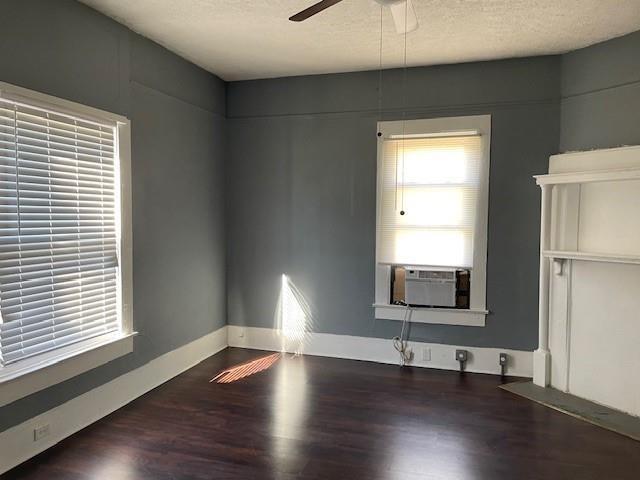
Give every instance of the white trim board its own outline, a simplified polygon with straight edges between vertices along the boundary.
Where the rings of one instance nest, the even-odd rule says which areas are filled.
[[[489,312],[485,310],[462,309],[429,307],[423,308],[415,307],[410,309],[408,321],[412,323],[435,324],[440,324],[484,327],[486,323],[486,316]],[[406,314],[406,306],[386,304],[374,304],[375,314],[375,318],[378,320],[384,319],[388,320],[403,321]]]
[[[152,360],[148,363],[113,380],[52,409],[0,433],[0,474],[7,471],[120,408],[144,394],[227,347],[227,325],[213,332]],[[46,425],[50,425],[50,434],[38,441],[34,441],[34,429]]]
[[[640,145],[576,152],[570,152],[562,154],[552,155],[549,161],[549,174],[574,174],[577,172],[590,172],[614,169],[635,169],[640,168]]]
[[[295,352],[311,355],[369,361],[388,364],[399,364],[399,354],[394,350],[391,339],[386,339],[319,333],[307,333],[302,347],[296,342],[285,342],[277,329],[273,329],[228,325],[228,346],[265,350]],[[414,360],[410,365],[422,367],[451,370],[459,370],[459,365],[455,357],[455,349],[463,349],[469,351],[469,359],[466,364],[466,371],[477,373],[500,374],[500,368],[498,361],[500,352],[508,353],[509,358],[508,375],[532,378],[533,373],[532,352],[506,349],[461,346],[416,342],[409,342],[409,346],[414,352]],[[431,360],[423,360],[423,349],[429,349]]]
[[[133,340],[134,334],[125,335],[115,332],[110,334],[75,344],[69,345],[40,356],[35,356],[5,367],[0,368],[0,407],[8,404],[34,393],[59,383],[133,352]]]

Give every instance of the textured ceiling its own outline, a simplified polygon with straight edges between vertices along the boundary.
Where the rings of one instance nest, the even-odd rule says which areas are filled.
[[[80,0],[86,4],[114,18],[134,30],[226,80],[233,80],[375,69],[379,66],[380,6],[372,0],[346,0],[304,22],[294,23],[287,20],[290,15],[312,4],[316,0]],[[452,63],[491,59],[562,53],[640,29],[640,0],[412,0],[421,26],[407,36],[407,63],[412,66]],[[402,66],[404,38],[396,33],[389,9],[384,9],[383,68]]]

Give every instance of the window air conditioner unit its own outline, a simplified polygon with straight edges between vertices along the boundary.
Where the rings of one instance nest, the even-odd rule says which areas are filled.
[[[415,306],[456,307],[456,269],[431,269],[427,270],[406,268],[405,273],[405,301],[408,305]]]

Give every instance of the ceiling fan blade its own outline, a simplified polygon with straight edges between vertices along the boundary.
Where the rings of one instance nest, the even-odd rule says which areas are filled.
[[[323,0],[319,2],[294,15],[289,18],[290,21],[299,22],[305,20],[314,15],[342,1],[343,0]]]
[[[418,20],[411,0],[407,0],[393,3],[389,5],[396,28],[397,32],[400,33],[411,32],[419,27]],[[405,24],[405,19],[406,21],[406,27]]]

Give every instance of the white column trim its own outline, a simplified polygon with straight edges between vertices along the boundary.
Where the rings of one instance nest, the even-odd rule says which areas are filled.
[[[545,387],[549,385],[550,381],[549,323],[549,286],[550,260],[542,253],[549,248],[549,229],[551,210],[551,206],[552,186],[544,184],[541,187],[541,216],[540,239],[540,259],[539,282],[539,343],[538,348],[534,353],[534,370],[533,381],[537,386]]]

